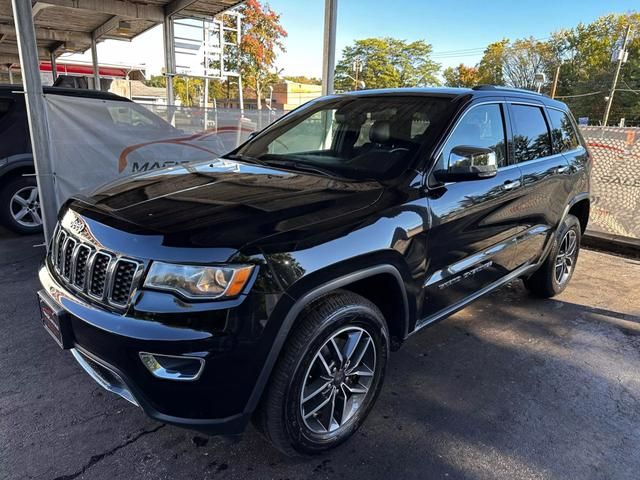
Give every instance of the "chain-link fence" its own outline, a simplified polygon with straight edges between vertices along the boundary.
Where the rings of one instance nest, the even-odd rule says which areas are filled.
[[[593,197],[590,216],[589,231],[625,237],[640,241],[640,128],[594,127],[582,127],[582,133],[594,158],[592,174],[592,193]]]
[[[193,107],[173,106],[139,103],[180,130],[186,133],[194,133],[206,131],[225,132],[241,126],[242,130],[255,131],[262,129],[285,113],[280,110],[260,109],[246,110],[242,113],[239,109],[225,108],[211,108]]]

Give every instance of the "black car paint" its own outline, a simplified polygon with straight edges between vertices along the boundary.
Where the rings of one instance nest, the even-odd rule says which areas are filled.
[[[366,278],[383,278],[399,299],[393,334],[398,344],[417,329],[443,317],[511,277],[532,272],[549,249],[558,225],[574,203],[588,198],[589,157],[586,149],[501,169],[495,178],[443,185],[432,182],[429,173],[434,155],[465,110],[479,102],[531,101],[567,111],[563,104],[532,94],[497,95],[495,91],[439,89],[437,95],[449,95],[455,111],[443,133],[422,149],[403,175],[389,182],[354,182],[228,160],[154,172],[113,184],[91,197],[73,199],[64,206],[82,217],[92,235],[105,247],[143,260],[147,268],[153,259],[186,264],[251,263],[258,267],[244,292],[233,300],[189,302],[171,293],[142,289],[135,292],[130,307],[124,312],[95,305],[88,299],[66,291],[44,265],[39,274],[44,289],[70,314],[75,343],[121,374],[147,413],[156,419],[212,433],[236,433],[244,428],[258,402],[272,368],[299,312],[313,299],[326,292]],[[197,381],[181,383],[153,378],[138,359],[139,351],[203,357],[207,363],[203,374]],[[428,90],[362,92],[357,95],[434,95]],[[505,182],[522,181],[519,188],[504,190]],[[557,167],[567,165],[560,176]]]

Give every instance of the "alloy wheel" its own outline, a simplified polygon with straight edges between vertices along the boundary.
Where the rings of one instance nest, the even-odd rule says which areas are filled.
[[[565,234],[561,242],[557,257],[555,263],[555,279],[558,284],[562,285],[567,281],[570,276],[575,263],[577,251],[577,235],[574,230],[570,229]]]
[[[376,364],[376,348],[373,340],[367,331],[360,327],[348,326],[334,333],[317,352],[307,370],[300,397],[300,411],[304,424],[313,432],[317,434],[335,433],[353,417],[363,405],[373,383]]]
[[[24,227],[32,228],[42,226],[42,222],[38,190],[36,186],[28,186],[20,189],[11,197],[10,204],[11,215],[15,222]]]

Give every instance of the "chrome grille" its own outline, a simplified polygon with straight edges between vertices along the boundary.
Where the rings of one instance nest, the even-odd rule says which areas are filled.
[[[108,267],[112,259],[112,256],[103,252],[99,252],[95,254],[91,276],[89,294],[95,297],[103,298],[105,293],[106,280]]]
[[[75,259],[74,278],[73,283],[77,288],[83,289],[84,288],[87,275],[87,265],[89,258],[93,252],[92,248],[84,244],[79,244]]]
[[[134,276],[138,267],[137,263],[126,260],[119,260],[116,264],[114,272],[113,283],[111,294],[111,301],[117,304],[126,304],[128,300],[130,292],[130,287],[133,281]]]
[[[58,227],[55,233],[50,255],[50,263],[61,282],[66,285],[100,303],[122,308],[127,306],[139,276],[143,268],[143,263],[139,261],[122,257],[112,252],[107,251]]]

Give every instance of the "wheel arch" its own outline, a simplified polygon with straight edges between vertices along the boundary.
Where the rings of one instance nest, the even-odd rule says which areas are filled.
[[[374,300],[368,295],[364,295],[359,291],[379,279],[391,279],[400,294],[403,311],[400,326],[394,325],[393,333],[402,332],[402,339],[407,337],[410,319],[409,310],[409,301],[402,275],[396,267],[390,264],[381,264],[358,270],[331,280],[315,287],[299,297],[288,311],[274,339],[273,343],[244,410],[245,414],[250,415],[254,412],[261,398],[273,370],[291,330],[300,314],[310,303],[338,289],[343,289],[358,293],[379,306],[380,299]],[[389,319],[385,316],[385,320],[392,334],[392,328],[389,323]]]
[[[571,214],[577,217],[580,223],[581,233],[584,234],[588,224],[590,211],[590,200],[588,195],[576,198],[570,203],[569,208],[567,214]]]
[[[11,156],[7,158],[8,162],[4,167],[0,169],[0,178],[5,184],[8,180],[25,175],[31,175],[35,174],[35,168],[31,154],[23,154],[19,155]]]

